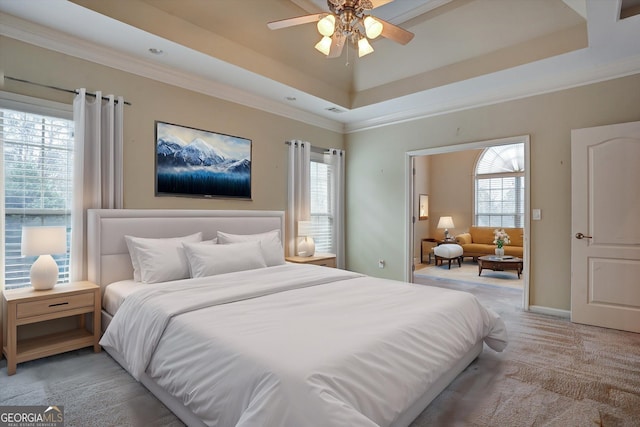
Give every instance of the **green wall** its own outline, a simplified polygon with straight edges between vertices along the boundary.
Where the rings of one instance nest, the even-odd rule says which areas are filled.
[[[405,268],[405,156],[409,151],[524,135],[530,135],[531,207],[542,209],[542,221],[531,221],[530,234],[530,305],[570,310],[571,178],[571,129],[589,127],[640,120],[640,74],[623,78],[526,98],[354,133],[347,135],[347,263],[349,269],[376,276],[403,279]],[[436,176],[430,175],[430,187],[440,185]],[[628,183],[628,188],[622,187],[616,191],[638,191]],[[387,261],[384,269],[378,269],[378,259]]]

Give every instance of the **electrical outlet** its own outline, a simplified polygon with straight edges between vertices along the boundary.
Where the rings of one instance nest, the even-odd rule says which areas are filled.
[[[382,259],[381,258],[378,262],[378,266],[381,270],[382,269],[385,267],[385,261]]]

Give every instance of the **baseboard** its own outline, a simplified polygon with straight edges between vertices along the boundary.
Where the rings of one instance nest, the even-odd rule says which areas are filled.
[[[528,310],[535,313],[549,315],[563,318],[570,319],[572,313],[568,310],[564,310],[547,307],[531,305]]]

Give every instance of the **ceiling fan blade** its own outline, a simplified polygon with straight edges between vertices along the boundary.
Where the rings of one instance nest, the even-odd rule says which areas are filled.
[[[336,58],[341,56],[346,41],[346,37],[341,33],[337,32],[332,35],[332,42],[329,53],[326,58]]]
[[[326,13],[315,13],[317,14],[312,14],[270,22],[266,25],[272,30],[280,29],[303,24],[319,21]]]
[[[391,2],[395,0],[370,0],[373,6],[372,9],[374,9],[381,6]]]
[[[383,24],[383,29],[381,35],[398,43],[405,45],[414,38],[414,34],[413,33],[395,25],[376,17],[374,18],[379,21]]]

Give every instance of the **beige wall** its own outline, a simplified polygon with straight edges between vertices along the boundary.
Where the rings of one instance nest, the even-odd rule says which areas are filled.
[[[571,194],[570,133],[573,129],[640,120],[640,75],[627,77],[543,95],[492,105],[351,134],[347,135],[347,243],[348,268],[375,276],[403,279],[404,268],[405,152],[415,150],[530,134],[531,189],[531,207],[542,209],[542,221],[532,221],[530,233],[531,253],[530,304],[564,310],[570,309],[570,290]],[[386,269],[377,269],[377,259],[386,259]],[[431,189],[440,184],[431,177]]]
[[[344,135],[272,114],[190,91],[40,48],[0,36],[0,62],[5,75],[66,88],[86,87],[90,91],[102,90],[106,94],[122,95],[133,105],[125,107],[124,154],[124,204],[126,208],[242,209],[263,209],[284,210],[286,206],[286,174],[287,152],[284,141],[291,139],[306,139],[316,146],[343,148]],[[163,121],[252,139],[252,201],[164,197],[155,197],[154,192],[154,120]],[[2,90],[71,104],[73,95],[6,80]]]
[[[441,216],[452,216],[455,228],[448,230],[454,235],[467,231],[473,223],[473,207],[474,171],[476,160],[482,150],[465,150],[463,151],[429,156],[431,159],[429,173],[432,184],[433,204],[433,219],[430,223],[429,233],[431,237],[442,239],[444,235],[444,229],[437,229],[438,221]]]

